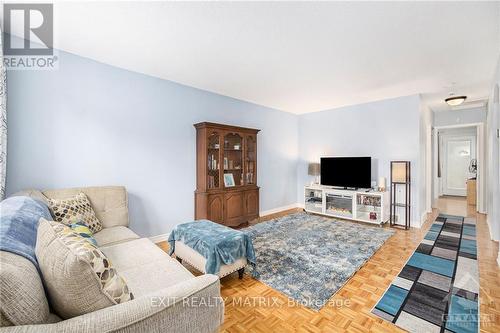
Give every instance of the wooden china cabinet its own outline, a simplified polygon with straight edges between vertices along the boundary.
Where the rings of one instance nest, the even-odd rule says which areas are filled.
[[[245,224],[249,221],[259,217],[259,188],[257,184],[257,134],[260,130],[213,123],[203,122],[194,125],[197,132],[197,187],[195,193],[195,219],[207,219],[231,227],[236,227]]]

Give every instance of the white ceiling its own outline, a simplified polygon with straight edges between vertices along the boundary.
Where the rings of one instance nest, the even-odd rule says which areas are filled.
[[[454,92],[468,95],[470,100],[486,98],[500,52],[500,2],[378,2],[146,2],[91,2],[79,3],[56,3],[55,8],[55,47],[109,64],[270,107],[299,114],[394,97],[421,93],[434,110],[444,109],[442,100],[449,94],[451,82],[456,82]]]

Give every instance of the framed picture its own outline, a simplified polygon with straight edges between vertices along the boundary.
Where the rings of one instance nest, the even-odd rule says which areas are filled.
[[[224,176],[224,183],[225,187],[234,187],[235,185],[235,183],[234,178],[232,173],[225,173]]]

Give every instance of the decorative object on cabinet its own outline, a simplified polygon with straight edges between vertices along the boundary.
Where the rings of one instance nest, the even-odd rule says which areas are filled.
[[[252,220],[259,217],[259,188],[257,184],[257,134],[260,130],[214,123],[203,122],[194,125],[197,133],[197,186],[195,192],[195,219],[207,219],[227,226],[236,227],[243,225]]]
[[[315,177],[313,183],[310,185],[319,184],[319,180],[318,177],[320,174],[320,164],[318,163],[309,163],[308,168],[308,175],[313,176]]]
[[[382,176],[380,178],[379,176],[378,185],[378,191],[380,192],[384,192],[386,189],[386,178]]]
[[[390,199],[391,203],[390,222],[390,226],[404,227],[405,230],[409,229],[410,225],[411,209],[411,170],[410,161],[391,161],[391,192]],[[404,209],[404,225],[398,224],[396,212],[397,209]],[[401,198],[397,197],[398,189],[404,186],[404,201],[400,203]]]
[[[227,187],[234,187],[235,185],[234,178],[232,173],[225,173],[224,176],[224,186]]]

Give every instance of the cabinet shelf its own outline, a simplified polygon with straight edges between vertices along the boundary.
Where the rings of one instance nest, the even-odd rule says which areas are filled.
[[[411,206],[407,204],[397,203],[392,203],[392,206],[404,208],[409,207]]]

